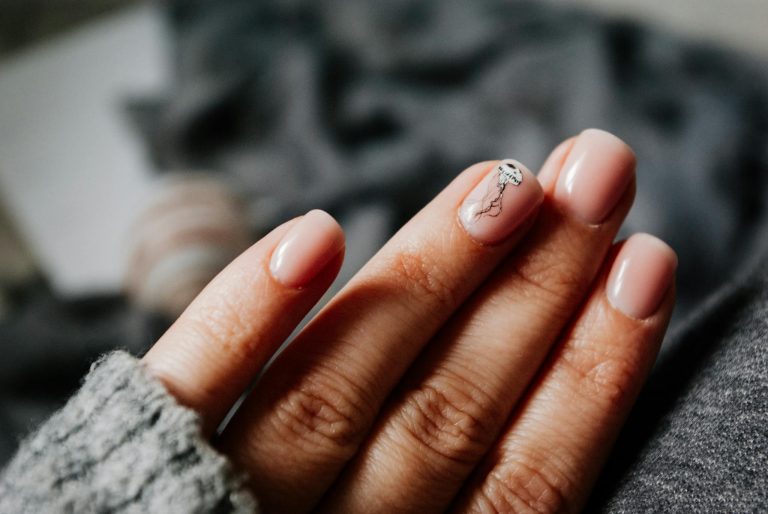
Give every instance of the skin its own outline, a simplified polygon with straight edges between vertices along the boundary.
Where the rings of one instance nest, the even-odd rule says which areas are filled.
[[[541,204],[504,242],[480,245],[464,231],[456,213],[465,196],[497,162],[480,163],[465,170],[383,247],[304,329],[264,373],[240,409],[214,443],[251,477],[251,485],[265,512],[573,512],[583,505],[615,438],[650,369],[667,326],[674,302],[674,285],[665,288],[658,309],[638,320],[615,308],[606,295],[606,281],[620,245],[612,242],[634,199],[634,179],[601,223],[586,223],[555,198],[557,178],[574,144],[573,138],[557,147],[539,172]],[[147,366],[181,402],[200,412],[209,434],[333,280],[342,262],[343,249],[304,287],[287,287],[270,274],[269,260],[277,244],[298,220],[292,220],[263,238],[221,272],[143,359]],[[634,170],[634,154],[619,147],[609,165]]]

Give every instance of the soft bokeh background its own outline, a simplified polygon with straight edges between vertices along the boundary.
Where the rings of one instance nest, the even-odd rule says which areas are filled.
[[[0,463],[12,453],[19,436],[63,402],[95,356],[118,346],[140,354],[210,277],[234,254],[278,222],[314,207],[326,208],[341,220],[348,235],[348,256],[338,284],[342,284],[396,229],[461,169],[477,159],[516,157],[535,169],[555,143],[590,125],[612,130],[628,141],[638,153],[639,198],[623,232],[642,230],[658,233],[679,250],[681,260],[678,323],[720,285],[746,267],[764,241],[768,127],[768,3],[760,0],[507,2],[502,0],[452,1],[194,1],[174,3],[0,0],[0,350]]]

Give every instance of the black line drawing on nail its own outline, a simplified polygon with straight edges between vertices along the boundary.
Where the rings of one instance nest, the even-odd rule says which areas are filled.
[[[510,184],[518,186],[522,183],[523,177],[522,171],[513,163],[505,161],[495,167],[495,180],[489,182],[489,186],[482,200],[483,208],[474,213],[476,218],[486,215],[493,217],[499,216],[502,211],[502,200],[505,189]]]

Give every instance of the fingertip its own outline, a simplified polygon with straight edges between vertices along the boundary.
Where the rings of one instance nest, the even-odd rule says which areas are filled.
[[[323,230],[327,231],[327,235],[332,243],[337,252],[344,248],[345,244],[345,234],[343,229],[336,219],[332,215],[325,211],[320,209],[312,209],[305,216],[305,218],[313,220]]]
[[[606,294],[611,305],[628,317],[639,320],[650,317],[660,310],[673,283],[678,263],[677,254],[669,245],[657,237],[644,233],[639,233],[632,236],[623,243],[617,253],[610,270],[606,286]]]
[[[586,128],[578,135],[581,137],[596,139],[604,141],[610,141],[611,146],[620,148],[625,155],[627,160],[633,165],[637,159],[636,154],[630,145],[620,137],[613,133],[599,128]]]
[[[271,273],[275,280],[286,287],[299,289],[308,285],[331,260],[339,254],[345,245],[344,233],[338,222],[327,212],[320,210],[312,210],[305,215],[286,233],[273,251],[269,266]]]
[[[549,191],[553,190],[560,170],[562,167],[576,140],[576,136],[573,136],[559,143],[549,155],[542,166],[537,176],[538,180],[545,191]]]
[[[636,159],[635,154],[627,144],[615,135],[599,129],[585,129],[576,139],[558,174],[553,196],[565,211],[586,224],[595,225],[603,223],[616,208],[634,179]]]

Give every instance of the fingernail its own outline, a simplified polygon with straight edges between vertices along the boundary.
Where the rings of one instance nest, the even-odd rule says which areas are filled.
[[[602,222],[614,208],[629,184],[634,173],[635,156],[631,149],[617,137],[605,131],[594,129],[588,129],[581,133],[576,140],[561,170],[555,190],[555,199],[576,216],[587,223],[594,224]]]
[[[647,234],[635,234],[625,242],[615,260],[609,275],[607,286],[607,296],[612,305],[627,316],[637,319],[643,319],[655,313],[672,282],[677,266],[677,256],[670,246],[659,239]]]
[[[483,180],[467,195],[460,208],[459,215],[462,225],[472,238],[482,244],[495,244],[507,238],[543,200],[543,193],[537,178],[524,166],[516,160],[504,160],[494,165]]]
[[[285,234],[273,253],[270,263],[270,271],[277,281],[289,287],[298,288],[305,286],[339,253],[344,246],[344,237],[342,229],[332,216],[322,210],[312,210],[305,215]]]

